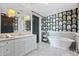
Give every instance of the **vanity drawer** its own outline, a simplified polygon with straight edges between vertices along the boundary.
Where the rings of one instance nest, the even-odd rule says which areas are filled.
[[[10,42],[6,41],[2,41],[1,43],[0,41],[0,47],[2,47],[8,44]]]
[[[12,40],[8,41],[10,40],[6,41],[1,41],[0,43],[0,47],[2,47],[8,45],[12,43]]]

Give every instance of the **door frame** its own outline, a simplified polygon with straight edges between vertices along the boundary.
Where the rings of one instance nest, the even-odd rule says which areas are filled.
[[[31,12],[31,34],[33,29],[32,28],[32,24],[33,18],[32,20],[32,15],[34,15],[38,17],[39,17],[39,43],[42,42],[41,37],[41,23],[42,17],[39,15],[33,12]]]
[[[32,18],[35,17],[38,18],[38,19],[35,20],[38,21],[37,25],[38,25],[38,33],[39,33],[39,17],[36,16],[36,15],[32,14]],[[32,19],[32,31],[34,31],[34,23],[33,22],[34,22],[34,19]],[[39,43],[39,38],[37,37],[37,40],[36,39],[37,43]],[[39,34],[37,34],[39,36]],[[33,33],[33,32],[32,33]]]

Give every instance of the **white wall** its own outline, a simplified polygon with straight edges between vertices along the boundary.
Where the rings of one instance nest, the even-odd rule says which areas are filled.
[[[19,16],[18,17],[18,32],[23,32],[25,30],[24,19],[22,15],[21,15]]]

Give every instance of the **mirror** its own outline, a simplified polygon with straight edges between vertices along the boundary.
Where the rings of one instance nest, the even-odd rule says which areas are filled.
[[[18,29],[18,17],[13,16],[15,17],[10,17],[7,15],[3,13],[1,13],[1,33],[12,33],[16,31],[17,33]]]
[[[27,31],[31,31],[31,23],[30,16],[24,16],[25,26],[25,30]]]

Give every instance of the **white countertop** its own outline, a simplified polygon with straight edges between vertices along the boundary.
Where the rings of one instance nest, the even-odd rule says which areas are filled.
[[[0,38],[0,41],[3,41],[16,39],[24,37],[33,36],[35,35],[33,34],[27,34],[29,35],[25,35],[15,36],[7,38]]]

